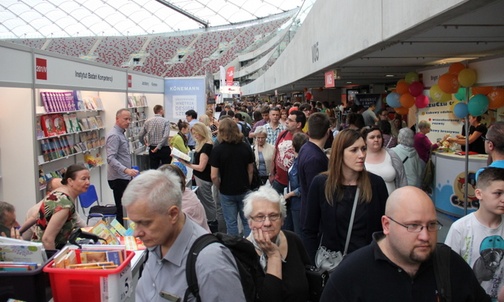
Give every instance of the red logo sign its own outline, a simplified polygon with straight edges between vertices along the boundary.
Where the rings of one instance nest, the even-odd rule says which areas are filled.
[[[334,71],[329,71],[325,73],[325,88],[330,88],[335,87]]]
[[[36,79],[39,80],[47,80],[47,60],[45,59],[40,58],[36,58]]]
[[[132,75],[130,74],[128,74],[127,81],[127,87],[130,88],[132,87]]]

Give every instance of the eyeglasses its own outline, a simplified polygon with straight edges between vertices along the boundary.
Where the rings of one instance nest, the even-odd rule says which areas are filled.
[[[399,222],[395,220],[389,216],[386,216],[387,218],[396,223],[406,228],[408,232],[415,233],[419,233],[425,228],[427,228],[428,232],[434,232],[441,229],[443,225],[438,221],[428,223],[426,226],[418,224],[412,224],[406,225]]]
[[[481,136],[481,137],[484,141],[488,141],[493,143],[493,141],[484,136]]]
[[[250,217],[253,221],[258,222],[263,222],[268,218],[270,222],[273,222],[278,220],[281,216],[280,214],[271,214],[269,215],[262,215],[252,216]]]

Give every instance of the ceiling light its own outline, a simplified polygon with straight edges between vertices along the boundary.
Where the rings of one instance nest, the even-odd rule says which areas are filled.
[[[391,74],[387,74],[388,75],[384,75],[386,76],[384,77],[391,78],[395,76]]]
[[[451,58],[446,58],[442,59],[432,62],[433,64],[438,65],[450,64],[458,62],[466,61],[476,59],[479,57],[453,57]]]

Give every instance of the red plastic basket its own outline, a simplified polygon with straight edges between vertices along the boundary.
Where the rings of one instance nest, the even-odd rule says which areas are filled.
[[[126,251],[126,258],[122,264],[116,269],[107,269],[99,270],[89,269],[85,270],[77,269],[72,269],[52,268],[54,260],[50,261],[42,270],[49,274],[50,281],[54,302],[63,302],[70,301],[77,302],[81,301],[85,302],[94,301],[98,302],[115,301],[123,301],[133,290],[131,287],[132,278],[131,277],[131,261],[135,254],[133,251]]]

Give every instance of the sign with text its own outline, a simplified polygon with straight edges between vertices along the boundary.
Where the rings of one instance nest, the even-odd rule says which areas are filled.
[[[185,112],[192,109],[196,111],[198,115],[205,114],[206,110],[206,104],[205,77],[194,77],[192,78],[167,78],[164,80],[165,100],[164,102],[165,106],[165,117],[174,123],[180,119],[185,121],[186,117]]]
[[[128,83],[129,91],[134,92],[143,92],[164,93],[164,79],[159,77],[145,75],[133,73],[134,74],[128,73]]]
[[[93,90],[100,89],[115,90],[124,91],[126,81],[126,72],[119,70],[97,66],[85,61],[80,63],[76,60],[70,60],[35,54],[36,70],[35,68],[36,75],[35,84],[45,86],[43,87],[55,86],[59,87],[63,86],[69,89],[84,89],[88,88]]]

